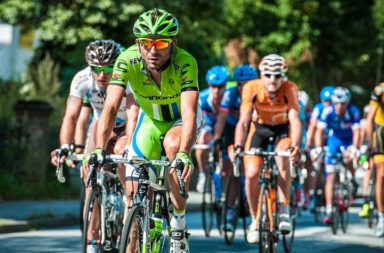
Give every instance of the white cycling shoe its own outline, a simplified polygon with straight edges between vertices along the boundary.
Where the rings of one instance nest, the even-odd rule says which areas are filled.
[[[204,191],[206,178],[205,174],[199,174],[198,181],[196,187],[196,191],[200,193],[203,193]]]
[[[250,224],[249,229],[249,230],[247,234],[247,242],[251,244],[254,244],[259,243],[259,231],[257,230],[257,226],[256,221],[254,221]]]
[[[284,213],[279,215],[279,230],[280,230],[282,234],[289,234],[291,232],[292,228],[292,223],[288,213],[287,215]]]
[[[381,220],[380,222],[380,219],[376,227],[375,234],[376,237],[384,237],[384,220]]]
[[[99,251],[99,246],[97,245],[87,245],[87,247],[86,252],[89,253],[98,253]]]
[[[179,229],[181,230],[176,229],[172,229],[170,233],[170,253],[190,253],[189,246],[189,240],[188,242],[189,233],[187,232],[187,228],[183,229]]]

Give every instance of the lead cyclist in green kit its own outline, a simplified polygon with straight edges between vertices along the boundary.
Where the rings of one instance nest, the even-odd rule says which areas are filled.
[[[119,56],[114,66],[112,78],[108,87],[104,110],[98,122],[96,148],[92,153],[97,154],[99,162],[103,160],[105,156],[104,148],[113,125],[117,109],[123,97],[126,86],[128,85],[140,108],[131,108],[129,115],[130,120],[134,119],[136,113],[137,123],[132,140],[126,147],[128,157],[139,156],[149,159],[161,159],[161,146],[160,137],[164,136],[163,144],[167,156],[170,161],[180,159],[185,164],[182,176],[185,183],[186,191],[188,191],[190,178],[193,168],[190,156],[190,150],[195,141],[202,119],[198,103],[197,63],[193,56],[182,49],[177,47],[175,37],[178,33],[179,27],[177,19],[165,10],[153,9],[140,15],[133,27],[136,43]],[[186,199],[181,196],[179,192],[177,176],[174,169],[171,169],[168,178],[174,210],[171,219],[170,252],[188,253],[189,249],[187,227],[185,217]],[[126,177],[127,195],[132,188],[131,180],[138,180],[138,174],[127,164]],[[156,171],[150,171],[150,178],[154,180]]]

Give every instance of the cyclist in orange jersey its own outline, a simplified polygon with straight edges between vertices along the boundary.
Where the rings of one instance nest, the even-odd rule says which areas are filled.
[[[236,154],[240,153],[243,149],[247,151],[252,147],[266,149],[270,137],[274,137],[276,141],[276,150],[286,150],[291,149],[291,159],[297,161],[300,157],[300,151],[302,132],[302,128],[299,116],[298,89],[295,83],[283,79],[288,68],[284,58],[275,54],[264,56],[259,66],[261,75],[261,79],[254,80],[249,82],[244,86],[242,96],[242,103],[240,109],[240,118],[236,127],[235,138],[235,150]],[[262,166],[262,158],[254,156],[244,156],[244,164],[246,180],[246,193],[252,219],[249,232],[247,236],[248,242],[255,243],[259,240],[258,236],[256,216],[259,190],[258,188],[259,172]],[[277,157],[276,162],[279,169],[279,180],[278,185],[280,198],[279,230],[283,233],[289,233],[292,228],[291,220],[289,214],[290,186],[291,188],[290,179],[289,160],[281,157]],[[254,117],[252,117],[254,109],[256,112]]]

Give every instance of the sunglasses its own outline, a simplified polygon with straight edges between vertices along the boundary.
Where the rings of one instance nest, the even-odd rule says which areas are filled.
[[[216,86],[212,85],[210,86],[214,89],[217,88],[218,89],[222,89],[226,87],[225,83],[224,85]]]
[[[244,82],[237,82],[238,87],[239,86],[243,86],[242,85],[246,84],[246,81],[242,81]]]
[[[283,76],[280,74],[273,74],[275,75],[269,74],[264,74],[264,76],[268,78],[268,79],[272,77],[273,75],[275,79],[275,80],[280,78]]]
[[[109,66],[91,66],[91,70],[95,73],[98,74],[100,74],[103,70],[104,74],[109,74],[113,72],[113,65]]]
[[[156,48],[157,49],[164,49],[168,47],[173,41],[173,39],[158,39],[154,40],[146,38],[141,38],[137,39],[137,41],[140,45],[147,49],[151,49],[154,45]]]

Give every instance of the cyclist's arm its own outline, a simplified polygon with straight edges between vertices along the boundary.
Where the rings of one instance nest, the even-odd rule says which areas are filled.
[[[294,130],[292,131],[291,132],[291,146],[300,148],[301,147],[302,133],[302,125],[300,120],[298,111],[294,109],[290,109],[288,113],[288,117],[290,125],[290,128]]]
[[[306,142],[305,147],[308,148],[312,146],[315,133],[316,129],[316,126],[317,120],[310,120],[307,130],[306,138]]]
[[[61,145],[66,144],[71,144],[74,137],[76,127],[76,123],[78,119],[79,115],[81,111],[83,101],[82,98],[70,95],[67,100],[65,115],[63,119],[63,122],[61,126],[60,135],[60,143]]]
[[[324,132],[325,128],[319,127],[317,127],[315,133],[315,146],[320,147],[324,146],[323,145],[323,140]]]
[[[133,94],[129,94],[128,96],[127,94],[127,116],[128,120],[126,124],[125,132],[126,134],[126,145],[130,145],[136,125],[138,117],[139,111],[139,107],[136,102],[134,98]]]
[[[252,111],[253,108],[252,103],[253,105],[252,100],[254,94],[252,94],[251,86],[250,86],[248,82],[243,88],[241,104],[240,109],[240,113],[239,120],[236,126],[235,132],[235,136],[234,147],[235,147],[239,146],[244,147],[244,146],[248,132],[250,121],[251,123]]]
[[[76,126],[75,134],[74,138],[74,142],[75,146],[77,145],[85,145],[89,123],[89,118],[93,109],[89,106],[84,106],[83,104]],[[77,148],[75,147],[75,153],[81,153],[81,148]]]
[[[182,127],[181,140],[179,150],[180,151],[189,153],[191,148],[195,141],[196,135],[196,119],[198,104],[198,100],[199,94],[197,90],[188,90],[181,93],[181,107]]]
[[[96,148],[105,148],[108,140],[111,134],[112,130],[116,117],[118,111],[125,92],[125,88],[121,86],[115,85],[108,85],[106,93],[107,94],[105,100],[104,107],[102,111],[101,115],[97,123],[96,142]]]
[[[352,140],[352,145],[357,149],[358,149],[360,141],[360,128],[355,128],[357,129],[353,129],[352,132],[353,137]]]
[[[370,103],[370,108],[369,112],[367,116],[366,123],[366,127],[368,144],[369,148],[372,148],[373,146],[373,136],[374,120],[376,112],[377,112],[378,106],[371,106],[372,103]]]
[[[214,140],[220,139],[223,133],[226,122],[226,120],[228,113],[226,112],[220,111],[218,115],[217,114],[217,119],[216,123],[214,127]]]

